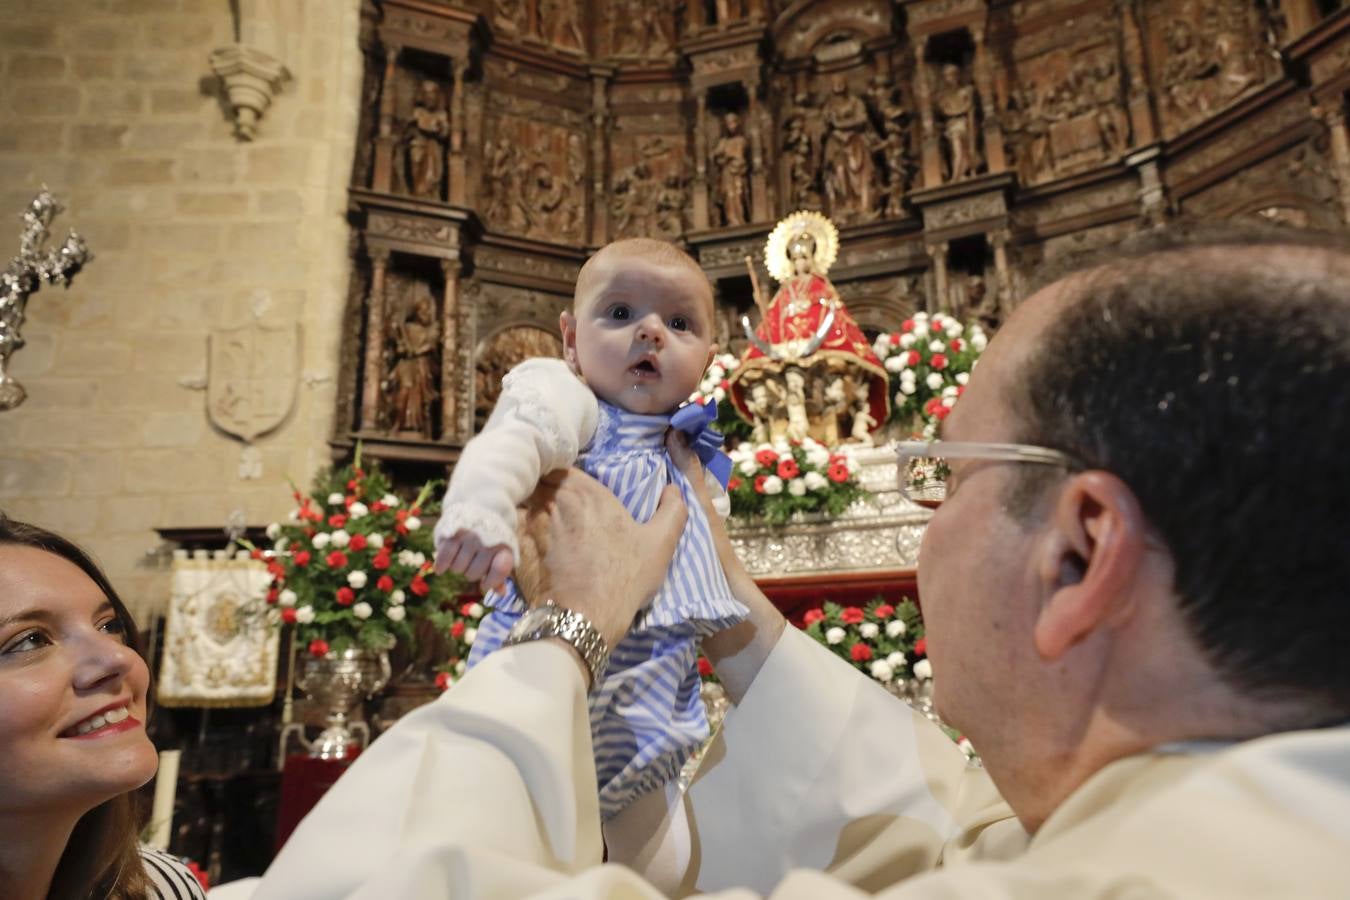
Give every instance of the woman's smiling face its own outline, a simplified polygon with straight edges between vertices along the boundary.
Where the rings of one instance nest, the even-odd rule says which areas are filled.
[[[0,815],[27,812],[88,809],[147,782],[156,772],[157,754],[144,729],[149,674],[144,660],[128,645],[123,623],[109,598],[81,568],[59,555],[30,546],[0,543],[0,761]]]

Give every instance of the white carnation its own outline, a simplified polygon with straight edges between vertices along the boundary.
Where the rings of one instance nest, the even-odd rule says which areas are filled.
[[[871,663],[870,672],[873,678],[883,683],[888,683],[893,680],[894,674],[893,669],[887,661],[878,659]]]
[[[290,543],[289,539],[284,537],[277,539],[273,547],[273,554],[281,554],[286,550]],[[246,554],[243,558],[247,558]]]
[[[880,359],[885,360],[891,354],[891,346],[888,335],[882,334],[876,341],[873,346],[873,351]]]
[[[484,613],[484,607],[479,603],[476,602],[471,604],[468,610],[468,615],[473,618],[477,619],[482,617]]]
[[[907,333],[901,336],[899,345],[901,349],[911,349],[916,340],[915,335]]]
[[[342,506],[345,502],[345,496],[341,493],[334,492],[329,495],[327,499],[327,503],[332,506]]]
[[[943,376],[936,372],[933,372],[928,375],[926,379],[926,385],[932,390],[937,390],[941,388],[944,382]]]
[[[390,594],[389,601],[392,605],[400,605],[404,603],[406,599],[406,593],[401,589],[396,589]]]
[[[355,604],[352,608],[353,615],[359,619],[364,620],[370,618],[373,613],[373,607],[368,603],[363,601]]]
[[[839,627],[832,627],[826,631],[825,637],[828,644],[836,645],[842,642],[845,637],[845,630]]]
[[[281,591],[278,596],[278,601],[281,606],[286,607],[294,607],[298,599],[297,594],[292,590],[288,588]]]
[[[477,633],[477,629],[473,627],[468,627],[465,631],[463,637],[466,645],[472,645],[476,639]]]
[[[784,487],[782,479],[775,475],[767,477],[763,484],[763,493],[767,495],[776,495],[782,492]]]
[[[929,347],[930,352],[935,353],[941,353],[945,351],[946,346],[941,340],[934,340],[930,342]]]
[[[355,570],[348,573],[347,577],[347,581],[350,587],[358,590],[366,586],[368,579],[366,572],[359,570]]]
[[[314,535],[312,541],[313,547],[317,550],[321,550],[325,548],[329,545],[331,538],[329,534],[325,532],[321,532]]]
[[[913,395],[917,389],[915,383],[912,381],[902,381],[900,388],[901,395],[909,396]],[[898,403],[903,403],[903,400],[899,400]]]
[[[369,512],[369,508],[363,503],[356,501],[349,508],[349,514],[351,519],[355,520],[365,517]]]
[[[826,468],[829,464],[830,452],[825,448],[818,445],[806,451],[806,460],[808,464],[821,469]]]
[[[724,389],[719,386],[713,389],[712,394],[714,401],[718,403],[722,402],[725,399],[726,393]]]
[[[957,386],[953,385],[947,385],[942,390],[942,397],[956,397],[958,394]]]
[[[299,624],[309,624],[313,622],[315,618],[315,612],[312,606],[307,605],[296,609],[296,622]]]
[[[915,327],[912,333],[916,339],[926,337],[929,333],[929,328],[927,322],[916,321]]]
[[[403,549],[398,554],[397,559],[399,563],[406,566],[415,567],[420,564],[416,562],[417,555],[414,551],[407,549]]]
[[[467,664],[465,660],[459,660],[454,667],[454,671],[457,676],[462,676],[466,670]]]
[[[403,522],[408,531],[412,532],[418,530],[421,526],[421,522],[419,518],[415,516],[410,516]]]
[[[894,670],[898,671],[904,668],[907,663],[903,653],[896,651],[888,655],[885,660]]]
[[[381,498],[380,503],[389,508],[393,508],[399,506],[401,501],[396,494],[388,493]]]
[[[886,624],[886,633],[889,638],[897,638],[904,635],[907,629],[905,623],[899,619],[893,619]]]
[[[339,529],[331,533],[331,544],[339,549],[347,547],[350,541],[350,535],[343,529]]]
[[[300,509],[291,509],[287,515],[288,521],[294,523],[300,521]]]
[[[861,625],[859,630],[862,637],[869,640],[874,639],[879,635],[880,629],[876,623],[866,622]]]
[[[398,622],[403,621],[406,617],[406,607],[399,605],[389,607],[384,613],[391,621]]]
[[[906,360],[906,356],[894,356],[886,359],[883,364],[885,369],[889,372],[894,373],[902,372],[907,369]]]
[[[805,495],[807,488],[804,479],[800,478],[796,478],[789,481],[787,485],[787,489],[790,495],[799,497]]]
[[[268,525],[265,530],[265,534],[268,539],[275,542],[281,535],[281,528],[280,524],[275,522]]]
[[[970,343],[975,350],[981,352],[987,347],[988,339],[982,331],[977,331],[970,337]]]
[[[922,659],[915,663],[913,667],[913,673],[915,677],[921,680],[930,680],[932,677],[932,668],[929,659]]]
[[[958,373],[955,377],[957,384],[963,386],[967,384],[969,380],[969,373],[963,373]]]
[[[743,460],[738,464],[738,468],[742,475],[751,476],[756,474],[758,470],[758,463],[752,458],[748,458]]]
[[[813,471],[809,471],[804,474],[803,481],[808,491],[819,491],[825,489],[829,486],[829,480],[818,472]]]
[[[377,550],[381,549],[384,545],[384,537],[380,534],[377,533],[369,535],[367,542],[368,546]]]
[[[943,405],[949,409],[954,406],[957,398],[954,396],[944,396],[941,401]]]

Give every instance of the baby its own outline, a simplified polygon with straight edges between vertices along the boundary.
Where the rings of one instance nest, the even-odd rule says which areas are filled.
[[[708,735],[695,662],[700,638],[742,620],[747,610],[733,597],[716,554],[709,523],[686,478],[670,458],[664,443],[673,415],[696,388],[714,353],[712,287],[697,263],[672,244],[641,238],[610,243],[589,259],[578,274],[572,311],[560,314],[565,360],[530,359],[504,377],[502,394],[484,430],[468,444],[454,470],[436,532],[437,569],[451,569],[483,583],[492,612],[481,624],[469,660],[470,667],[497,648],[526,607],[508,576],[518,558],[515,511],[547,472],[575,464],[610,488],[639,522],[651,518],[665,484],[677,484],[690,513],[662,588],[613,652],[606,672],[592,691],[590,706],[602,819],[608,820],[638,796],[674,780],[686,758]],[[676,428],[697,433],[708,419],[697,406],[677,416]]]

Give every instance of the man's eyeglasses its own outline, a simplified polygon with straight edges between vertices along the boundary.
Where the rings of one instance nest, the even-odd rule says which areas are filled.
[[[1069,455],[1053,449],[1021,444],[954,441],[938,441],[934,442],[910,441],[897,444],[897,476],[899,489],[911,499],[917,501],[939,501],[945,498],[947,480],[951,471],[948,459],[979,459],[994,461],[1053,465],[1072,470],[1082,468],[1082,464]]]

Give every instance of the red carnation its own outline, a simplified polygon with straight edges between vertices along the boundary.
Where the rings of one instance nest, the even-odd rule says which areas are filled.
[[[836,483],[843,483],[847,481],[849,477],[849,471],[846,463],[841,461],[830,464],[827,470],[827,477]]]
[[[914,331],[915,324],[913,319],[907,319],[902,322],[901,328],[903,332],[908,333]]]
[[[369,509],[371,513],[377,513],[385,511],[388,507],[383,503],[379,501],[376,501],[370,504]]]
[[[743,483],[741,479],[736,477],[733,477],[728,480],[727,491],[733,491],[739,488]]]
[[[937,397],[932,397],[924,405],[924,410],[927,415],[936,415],[938,410],[943,407],[941,398]]]
[[[881,604],[875,608],[872,614],[878,618],[888,618],[894,614],[895,610],[893,606],[889,604]]]
[[[372,566],[378,570],[385,570],[389,568],[391,564],[391,555],[387,548],[383,548],[372,558]]]
[[[365,549],[368,543],[367,538],[361,534],[355,534],[350,537],[349,548],[353,551],[359,551]]]
[[[926,636],[917,640],[914,646],[914,654],[921,656],[926,656]]]
[[[804,624],[808,626],[817,622],[825,619],[825,615],[822,609],[817,608],[809,610],[804,614],[803,619]]]
[[[289,607],[281,609],[281,621],[286,624],[294,624],[296,621],[296,609]]]
[[[311,555],[309,551],[301,550],[294,553],[293,560],[296,567],[303,567],[307,566],[311,559]]]
[[[753,485],[754,491],[757,493],[764,494],[764,486],[768,476],[762,474],[755,477]]]
[[[347,522],[348,518],[345,514],[335,513],[328,518],[327,522],[330,527],[337,529],[343,528]]]
[[[350,587],[344,586],[337,590],[336,595],[336,602],[341,606],[351,606],[355,599],[355,593]]]
[[[901,335],[898,333],[891,333],[888,337],[891,346],[898,346],[901,341]]]
[[[345,567],[348,563],[348,558],[345,553],[339,550],[334,550],[325,557],[326,564],[331,568],[336,569]]]
[[[356,497],[349,495],[344,498],[344,506],[349,509],[356,501]]]
[[[411,580],[410,589],[414,595],[424,597],[428,594],[430,589],[428,584],[421,575],[417,575]]]
[[[941,371],[947,368],[948,362],[946,355],[939,353],[935,353],[930,359],[929,363],[932,368],[937,371]]]
[[[327,654],[330,648],[328,643],[324,639],[316,638],[309,643],[308,650],[311,655],[317,657],[321,657]]]
[[[388,593],[394,589],[394,581],[390,576],[384,575],[379,578],[376,583],[377,588],[382,591]]]
[[[911,368],[918,366],[922,359],[920,353],[915,350],[910,350],[906,357],[906,364]]]
[[[464,620],[456,620],[451,626],[449,632],[452,637],[457,639],[461,638],[466,628]]]
[[[964,342],[959,338],[950,340],[949,345],[952,351],[959,352],[964,348]]]
[[[864,662],[872,659],[873,655],[872,649],[865,643],[860,642],[853,645],[850,651],[850,655],[853,660],[857,662]]]
[[[278,589],[273,588],[267,592],[266,601],[269,605],[275,605],[278,601]]]
[[[285,574],[284,566],[278,561],[274,559],[267,563],[267,570],[272,577],[277,580],[283,579]],[[297,565],[302,565],[304,564],[297,561]]]
[[[452,678],[449,672],[441,672],[436,676],[435,683],[437,688],[443,691],[449,688],[452,683]]]
[[[777,473],[780,478],[787,480],[794,478],[801,473],[795,459],[788,457],[779,462],[777,469]]]
[[[854,606],[844,608],[840,615],[840,621],[845,624],[852,625],[861,624],[865,619],[865,614],[861,608]]]
[[[422,511],[419,506],[413,506],[410,510],[410,514],[414,516],[420,516]]]
[[[941,404],[934,409],[933,414],[939,421],[944,420],[950,413],[950,408]]]
[[[756,453],[755,460],[761,466],[767,468],[774,466],[777,462],[779,457],[777,453],[771,449],[762,449]]]
[[[261,560],[263,557],[263,553],[261,549],[254,548],[249,555],[251,559],[256,560]]]
[[[713,673],[713,667],[709,660],[706,657],[700,656],[697,661],[698,671],[701,677],[710,677]]]
[[[720,388],[725,391],[729,391],[731,387],[729,379],[722,379],[719,383]]]

